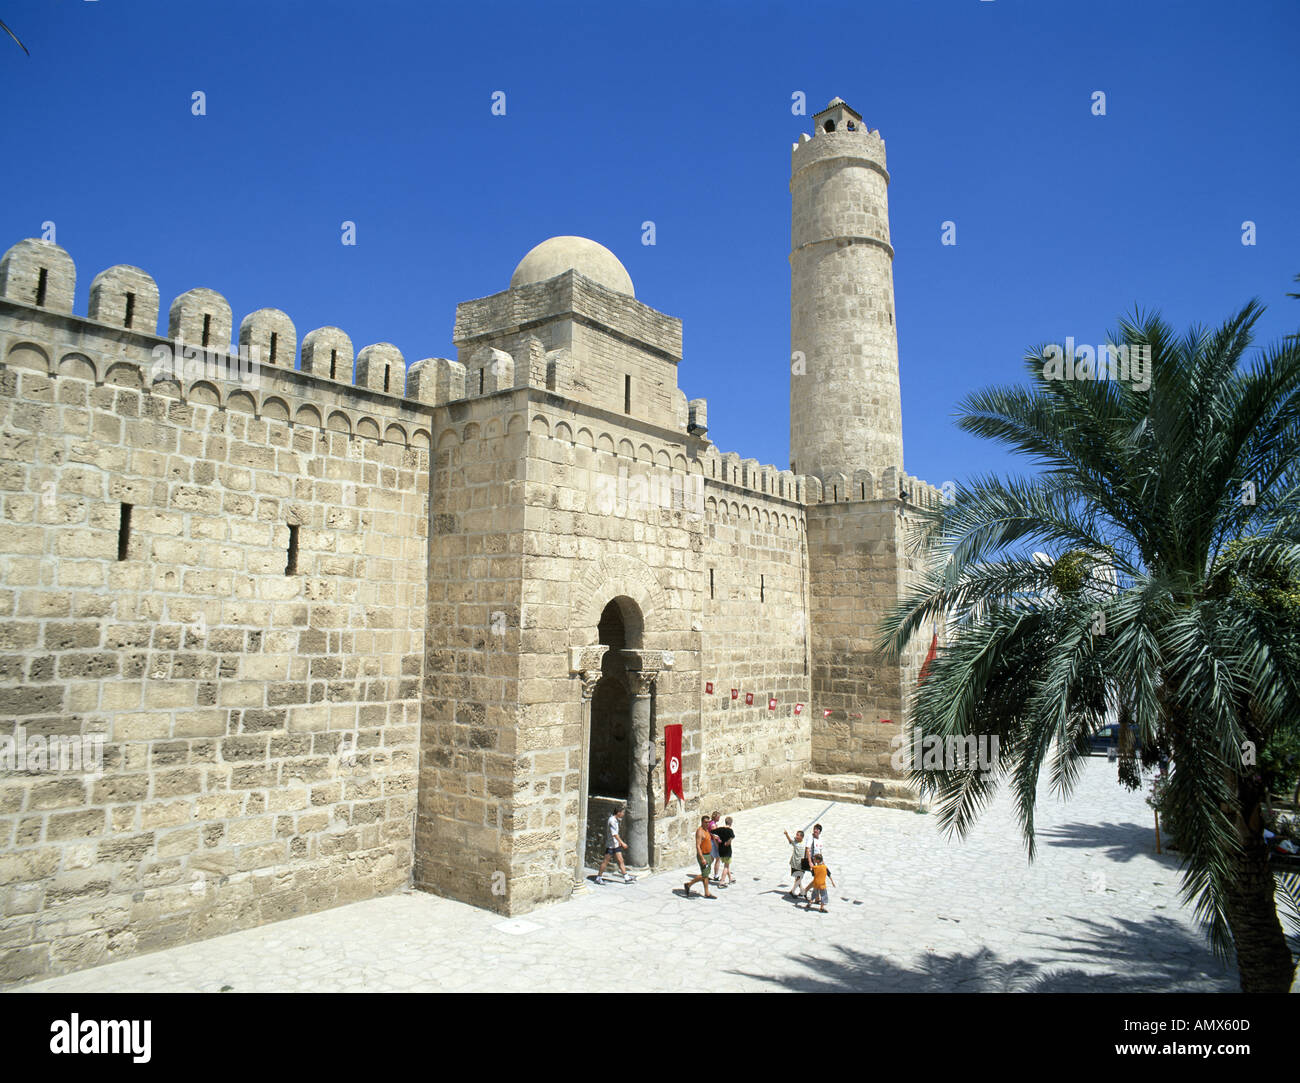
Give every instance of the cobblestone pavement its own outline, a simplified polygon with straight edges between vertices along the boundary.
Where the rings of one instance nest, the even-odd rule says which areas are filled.
[[[1177,858],[1155,855],[1152,814],[1142,797],[1117,786],[1114,765],[1094,757],[1069,803],[1043,795],[1038,808],[1039,856],[1029,865],[1005,791],[961,843],[940,837],[936,816],[800,799],[735,814],[737,883],[713,901],[682,896],[683,870],[658,874],[631,884],[592,885],[573,899],[512,919],[423,893],[404,892],[31,984],[28,991],[311,991],[580,990],[747,991],[780,990],[941,991],[1235,991],[1236,974],[1216,961],[1177,895]],[[784,897],[788,848],[781,830],[808,826],[814,819],[823,823],[827,860],[836,884],[827,915],[803,910]]]

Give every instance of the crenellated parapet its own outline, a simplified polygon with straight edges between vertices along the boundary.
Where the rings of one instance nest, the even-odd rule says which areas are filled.
[[[297,352],[297,339],[296,328],[287,314],[280,310],[272,308],[263,308],[245,316],[240,325],[238,338],[239,346],[248,348],[250,355],[263,364],[282,367],[293,367]]]
[[[379,343],[364,347],[356,357],[354,381],[357,386],[380,392],[399,395],[405,393],[406,369],[404,357],[398,348],[390,343]]]
[[[687,431],[694,435],[702,436],[706,434],[708,425],[707,416],[707,400],[699,398],[689,400],[688,405]]]
[[[99,273],[91,283],[89,298],[89,319],[150,335],[156,334],[158,322],[160,301],[158,288],[152,277],[139,268],[127,265],[117,265]]]
[[[919,508],[938,508],[943,501],[942,491],[933,485],[891,467],[875,477],[867,470],[857,470],[851,476],[841,472],[832,473],[822,478],[807,476],[803,478],[804,502],[808,504],[870,501],[875,500],[900,500]]]
[[[404,357],[392,343],[375,343],[355,354],[351,338],[339,327],[327,326],[310,331],[299,343],[295,325],[287,313],[275,308],[260,308],[241,319],[235,336],[232,308],[219,292],[200,286],[178,295],[169,306],[165,337],[171,346],[202,349],[211,357],[242,354],[261,366],[298,370],[313,377],[429,404],[435,402],[436,366],[423,369],[421,379],[409,385]],[[54,243],[31,238],[19,241],[0,258],[0,299],[72,317],[77,268],[67,252]],[[154,279],[139,267],[118,264],[99,273],[90,284],[87,320],[159,340],[160,294]],[[538,342],[536,366],[544,366],[544,351]]]
[[[205,348],[221,349],[232,340],[232,310],[225,298],[215,291],[207,288],[194,288],[178,296],[169,308],[168,337]]]
[[[699,453],[698,460],[706,484],[721,483],[736,489],[747,490],[759,495],[800,503],[806,500],[806,479],[789,470],[780,470],[773,465],[763,465],[753,458],[743,459],[735,452],[719,452],[714,446],[706,445]]]
[[[52,242],[30,238],[20,241],[8,250],[0,261],[0,297],[19,303],[47,309],[53,312],[72,314],[76,276],[75,264],[67,252]]]
[[[303,339],[301,353],[301,369],[316,376],[332,380],[346,379],[353,373],[354,349],[351,338],[342,330],[332,325],[311,330]]]

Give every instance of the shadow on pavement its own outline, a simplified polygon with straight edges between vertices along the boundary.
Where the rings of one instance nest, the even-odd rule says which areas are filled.
[[[1035,835],[1039,840],[1051,846],[1099,850],[1110,860],[1125,862],[1144,856],[1171,869],[1177,869],[1179,864],[1178,853],[1156,854],[1154,823],[1142,825],[1131,823],[1073,823],[1036,829]]]
[[[1102,973],[1055,963],[1038,963],[1014,959],[1004,960],[986,946],[972,953],[919,952],[910,967],[887,957],[847,947],[830,948],[832,955],[788,957],[808,971],[805,975],[770,976],[735,969],[733,973],[797,992],[1118,992],[1237,991],[1239,987],[1235,967],[1225,967],[1212,957],[1203,939],[1175,921],[1159,917],[1110,925],[1087,919],[1075,919],[1083,928],[1077,936],[1037,932],[1055,940],[1080,963],[1106,967]]]

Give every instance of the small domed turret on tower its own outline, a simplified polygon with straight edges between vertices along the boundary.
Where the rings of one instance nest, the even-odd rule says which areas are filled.
[[[792,150],[791,335],[791,467],[794,472],[823,479],[839,472],[849,477],[861,469],[878,476],[891,466],[901,471],[903,463],[899,377],[892,274],[893,249],[890,242],[884,141],[839,97],[812,118],[813,134],[803,136]]]
[[[614,253],[594,240],[569,235],[552,237],[532,247],[516,265],[505,291],[458,304],[453,338],[466,379],[466,391],[471,397],[529,385],[682,433],[691,429],[690,406],[676,384],[681,357],[681,322],[638,301],[630,275]],[[695,435],[702,435],[705,427],[697,423]]]

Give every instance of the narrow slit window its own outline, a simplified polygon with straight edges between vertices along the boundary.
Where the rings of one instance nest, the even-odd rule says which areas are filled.
[[[276,360],[278,340],[278,336],[276,332],[271,332],[269,346],[269,364],[275,364]]]
[[[390,388],[390,366],[386,365],[384,371],[384,384],[383,388],[385,393],[388,393]]]
[[[632,379],[630,375],[625,375],[624,394],[624,410],[625,414],[631,414],[631,385]]]
[[[128,559],[132,510],[133,506],[123,502],[120,506],[117,561],[124,561]]]
[[[42,268],[39,270],[35,301],[35,305],[39,307],[44,307],[47,288],[47,269]]]
[[[478,394],[483,395],[485,388],[485,369],[479,369],[479,385]]]
[[[127,292],[125,296],[124,326],[131,329],[133,322],[135,296],[134,292]]]
[[[289,534],[286,570],[285,575],[296,575],[298,571],[299,525],[289,525]]]
[[[330,355],[330,379],[335,379],[336,375],[337,349],[332,349]]]
[[[760,602],[765,601],[765,576],[761,575],[760,578]]]
[[[710,567],[709,574],[709,583],[710,599],[714,599],[715,596],[714,591],[714,569]]]
[[[209,344],[211,325],[211,315],[205,313],[203,319],[201,345],[206,348]]]

